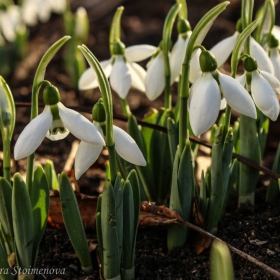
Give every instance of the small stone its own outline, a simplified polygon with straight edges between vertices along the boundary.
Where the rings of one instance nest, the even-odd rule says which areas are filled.
[[[275,254],[275,252],[269,249],[268,250],[267,248],[266,253],[271,256]]]

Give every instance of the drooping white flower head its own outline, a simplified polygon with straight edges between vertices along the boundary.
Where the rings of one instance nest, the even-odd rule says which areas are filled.
[[[278,79],[273,75],[267,72],[259,70],[257,63],[252,57],[249,57],[244,60],[244,67],[246,71],[243,75],[238,78],[238,80],[244,87],[246,83],[246,74],[251,76],[251,84],[247,84],[247,88],[250,90],[254,101],[256,105],[262,113],[274,121],[276,120],[279,114],[279,102],[276,95],[280,93],[280,83]]]
[[[99,145],[105,145],[104,139],[93,124],[80,114],[73,110],[66,108],[58,99],[52,104],[46,105],[42,113],[33,119],[24,129],[17,140],[14,151],[14,156],[15,160],[18,160],[28,156],[34,152],[42,142],[45,137],[47,137],[52,140],[59,140],[64,138],[71,132],[76,137],[83,141]],[[43,90],[45,91],[47,87]]]
[[[127,161],[140,166],[145,166],[146,162],[141,151],[136,143],[132,137],[123,130],[113,125],[113,129],[115,144],[115,148],[120,157],[121,157]],[[81,141],[76,154],[75,161],[75,176],[78,180],[86,171],[98,158],[102,150],[104,145],[98,145],[90,143],[83,141]],[[98,122],[93,122],[99,132],[103,135],[102,130]]]
[[[21,14],[20,7],[16,5],[12,5],[8,6],[7,10],[3,11],[0,10],[0,30],[7,41],[11,42],[15,42],[17,34],[20,28],[24,28],[25,27],[21,19]]]
[[[110,59],[100,62],[101,66],[103,69],[106,77],[110,78],[110,83],[112,87],[116,92],[122,99],[126,98],[128,92],[131,87],[134,87],[140,91],[144,92],[145,90],[144,82],[146,74],[145,70],[135,62],[143,60],[153,55],[157,48],[149,45],[136,45],[124,49],[124,54],[119,54],[113,55]],[[92,89],[98,87],[98,83],[97,78],[92,68],[88,68],[81,76],[79,82],[79,90],[85,90]]]
[[[182,64],[183,64],[187,46],[190,37],[192,32],[188,31],[186,34],[179,34],[177,40],[172,48],[170,55],[169,62],[170,63],[171,75],[170,84],[174,84],[173,83],[178,77],[181,74],[182,70]]]
[[[253,100],[243,86],[238,83],[238,81],[229,76],[223,74],[216,70],[217,66],[213,61],[214,57],[209,52],[205,51],[201,53],[200,61],[203,72],[201,77],[195,81],[191,88],[189,98],[189,105],[190,123],[193,131],[196,136],[200,135],[210,129],[217,119],[221,105],[222,97],[225,98],[230,107],[242,114],[256,119],[256,111]],[[207,64],[209,60],[209,66]]]
[[[271,33],[270,39],[268,43],[269,48],[268,51],[269,57],[273,65],[274,69],[274,74],[277,79],[280,80],[280,59],[279,44],[279,40],[272,34]]]
[[[48,21],[50,17],[52,12],[58,13],[62,13],[66,10],[67,4],[66,0],[58,0],[60,1],[54,0],[23,0],[22,5],[22,15],[24,22],[28,25],[33,26],[37,24],[38,20],[42,22],[46,22]]]

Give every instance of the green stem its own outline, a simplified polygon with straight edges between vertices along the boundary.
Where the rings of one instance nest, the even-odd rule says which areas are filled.
[[[190,60],[191,56],[187,53],[185,57],[185,61],[182,67],[182,77],[180,86],[179,97],[180,100],[179,107],[179,155],[181,156],[183,152],[186,142],[186,140],[188,136],[187,113],[187,103],[189,92],[189,78],[190,64]]]
[[[165,108],[167,109],[171,109],[172,99],[171,93],[170,78],[170,73],[169,75],[165,74],[165,95],[164,100]],[[168,61],[168,66],[169,64],[169,59]],[[166,61],[165,63],[167,63]]]
[[[121,97],[121,104],[123,112],[123,114],[127,117],[129,117],[131,114],[130,108],[128,103],[126,99],[122,99]]]
[[[3,161],[3,171],[4,177],[9,183],[11,182],[10,163],[10,141],[9,139],[5,139],[3,142],[3,154],[4,152]]]

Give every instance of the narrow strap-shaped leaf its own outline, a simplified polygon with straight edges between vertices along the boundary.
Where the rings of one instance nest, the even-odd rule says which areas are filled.
[[[59,190],[59,186],[56,172],[54,166],[53,162],[51,160],[47,160],[46,164],[45,165],[45,172],[49,185],[49,189],[52,190]]]
[[[1,229],[8,247],[8,251],[7,253],[9,254],[15,251],[13,249],[14,237],[13,228],[12,207],[12,188],[8,181],[4,178],[0,178],[0,215]]]
[[[143,167],[141,166],[135,166],[136,169],[139,175],[139,177],[142,186],[149,201],[154,201],[156,198],[153,175],[150,165],[148,164],[148,165]],[[128,123],[127,124],[129,133],[135,141],[142,152],[146,160],[148,161],[147,154],[147,148],[144,141],[143,137],[139,128],[138,125],[137,121],[133,115],[130,115],[128,119]]]
[[[28,268],[32,266],[33,240],[33,234],[34,228],[32,210],[30,199],[27,190],[26,186],[22,178],[18,172],[14,176],[14,182],[12,194],[12,204],[13,224],[15,241],[17,260],[18,265],[22,268]]]
[[[230,169],[232,161],[233,140],[233,135],[232,128],[229,128],[229,129],[226,136],[223,148],[222,159],[222,171],[223,185],[224,193],[228,192],[227,191],[229,179]]]
[[[12,280],[14,279],[12,275],[11,274],[9,263],[8,264],[7,257],[6,253],[3,248],[0,242],[0,270],[1,268],[0,279],[3,280]]]
[[[32,209],[34,225],[33,253],[33,265],[35,265],[36,258],[40,243],[46,227],[49,209],[50,201],[50,194],[48,182],[45,174],[41,166],[38,166],[34,173],[33,190],[30,197]]]
[[[233,49],[232,55],[231,58],[231,62],[232,76],[235,77],[236,75],[237,67],[240,57],[241,54],[244,48],[244,45],[247,39],[255,29],[259,23],[261,19],[257,19],[254,21],[246,27],[238,37],[238,38]]]
[[[178,128],[177,124],[172,118],[168,118],[167,125],[168,137],[169,143],[169,147],[171,155],[171,158],[172,162],[174,161],[176,152],[177,151],[177,147],[179,142],[178,135]]]
[[[218,223],[220,219],[223,208],[224,195],[223,182],[222,156],[223,147],[222,136],[223,128],[222,126],[217,129],[214,143],[212,147],[212,151],[211,174],[211,183],[210,196],[209,205],[207,213],[207,219],[206,221],[209,231],[216,232]]]
[[[211,250],[211,280],[234,280],[234,274],[232,261],[231,257],[230,252],[227,246],[224,242],[215,240],[212,245]]]
[[[103,246],[103,273],[105,279],[114,279],[120,277],[120,271],[121,255],[119,249],[119,245],[117,228],[115,199],[114,190],[112,185],[110,181],[106,181],[103,190],[101,204],[101,226]]]
[[[63,218],[66,229],[70,240],[81,263],[83,270],[87,272],[91,272],[92,268],[91,259],[86,237],[85,232],[80,213],[76,197],[73,190],[72,186],[66,174],[62,173],[60,176],[60,196],[62,211]]]
[[[134,228],[134,206],[133,193],[132,188],[130,183],[127,179],[124,184],[124,190],[123,194],[124,204],[124,209],[123,213],[124,221],[124,232],[123,257],[122,268],[125,269],[129,269],[133,267],[134,265],[134,256],[132,256],[133,251],[134,239],[135,235]]]

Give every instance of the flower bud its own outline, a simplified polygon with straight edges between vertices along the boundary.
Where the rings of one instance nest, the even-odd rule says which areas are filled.
[[[215,58],[211,52],[207,51],[202,51],[199,58],[200,65],[202,72],[212,72],[216,70],[217,68],[217,62]]]
[[[258,65],[256,59],[255,59],[251,57],[246,57],[244,61],[244,69],[248,72],[252,72],[257,70],[258,69]]]
[[[52,85],[48,85],[44,88],[43,93],[43,99],[45,104],[48,105],[54,105],[60,102],[60,95],[58,90],[57,87],[56,87]]]
[[[177,25],[177,30],[179,34],[183,34],[191,30],[191,27],[189,21],[188,21],[185,19],[179,19]]]
[[[125,50],[125,45],[119,40],[113,44],[113,54],[116,55],[123,55]]]
[[[76,12],[76,17],[75,33],[77,40],[82,43],[86,42],[87,38],[88,38],[89,28],[89,22],[87,13],[85,8],[81,7],[79,7]]]
[[[278,48],[279,46],[279,41],[272,33],[268,42],[268,44],[269,48]]]
[[[100,123],[104,123],[106,120],[106,114],[102,98],[100,98],[97,103],[93,106],[92,112],[92,116],[93,120]]]

